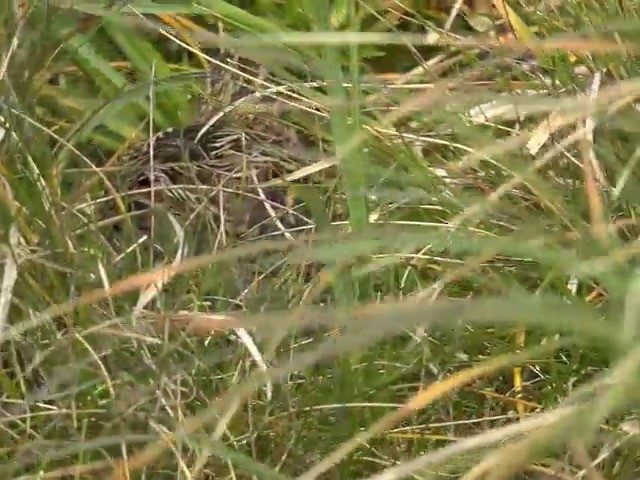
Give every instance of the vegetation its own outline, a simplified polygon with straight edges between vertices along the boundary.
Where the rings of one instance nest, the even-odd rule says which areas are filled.
[[[634,141],[638,123],[637,37],[640,1],[578,1],[406,2],[333,0],[43,2],[36,0],[3,4],[0,67],[0,209],[2,257],[0,300],[0,478],[83,478],[280,479],[293,478],[636,479],[639,468],[636,408],[640,393],[640,364],[637,259],[638,148]],[[252,99],[278,98],[287,110],[270,116],[305,138],[305,163],[285,180],[291,194],[301,199],[316,228],[288,238],[267,238],[224,245],[198,223],[158,210],[151,238],[141,238],[119,179],[127,150],[165,128],[191,125],[205,102],[211,116],[234,103],[234,122],[259,121],[266,113],[236,105],[239,84],[257,91]],[[229,61],[228,52],[266,67],[268,76]]]

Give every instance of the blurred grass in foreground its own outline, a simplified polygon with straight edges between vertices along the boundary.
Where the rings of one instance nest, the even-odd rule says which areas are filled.
[[[467,7],[450,17],[451,2],[330,2],[256,2],[93,3],[45,5],[37,2],[2,9],[0,203],[3,261],[0,318],[2,337],[0,471],[2,478],[297,478],[607,478],[632,479],[638,476],[636,408],[640,365],[636,273],[638,184],[636,135],[640,86],[636,58],[639,2],[501,2],[493,17]],[[207,91],[205,70],[218,60],[217,46],[225,46],[268,67],[297,124],[318,139],[316,162],[298,174],[306,182],[293,187],[307,202],[317,227],[315,235],[295,241],[260,241],[217,251],[212,238],[193,227],[160,232],[163,251],[180,264],[163,271],[128,232],[118,250],[110,241],[109,221],[98,215],[100,199],[119,193],[108,179],[124,147],[166,127],[189,124]],[[251,295],[237,292],[234,267],[280,252],[287,252],[287,267],[275,278],[262,278]],[[252,333],[270,369],[262,371],[232,332],[242,326]],[[305,262],[324,266],[309,283],[299,271]],[[509,16],[514,35],[531,49],[505,38],[501,15]],[[203,255],[180,259],[180,243],[199,248]],[[512,368],[520,367],[524,383],[514,385]],[[526,332],[524,345],[516,344],[515,331]],[[264,386],[275,385],[270,400]]]

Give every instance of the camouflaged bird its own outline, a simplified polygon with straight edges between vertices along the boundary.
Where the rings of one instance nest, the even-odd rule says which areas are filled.
[[[207,116],[215,119],[210,109],[204,109],[198,120],[185,128],[172,128],[158,133],[145,143],[138,145],[126,152],[120,163],[120,174],[117,182],[120,193],[129,198],[130,211],[135,224],[144,231],[149,231],[152,217],[160,211],[180,216],[183,221],[191,221],[197,216],[205,218],[215,234],[222,238],[251,239],[267,235],[288,235],[292,230],[310,225],[309,221],[296,210],[287,193],[286,186],[263,186],[269,181],[283,178],[308,163],[308,150],[295,132],[274,115],[253,110],[251,114],[232,117],[221,116],[216,121],[207,122]],[[238,84],[226,101],[237,99],[249,90],[245,84]]]

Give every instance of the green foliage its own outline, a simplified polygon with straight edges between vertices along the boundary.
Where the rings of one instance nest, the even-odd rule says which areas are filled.
[[[145,474],[151,478],[322,478],[392,478],[456,476],[467,478],[536,478],[554,472],[566,478],[637,478],[636,413],[639,372],[637,286],[637,62],[638,2],[510,2],[519,31],[567,48],[534,50],[537,67],[527,67],[505,48],[487,48],[491,32],[479,32],[468,8],[448,38],[441,29],[449,13],[435,4],[307,0],[174,2],[7,2],[0,9],[0,255],[3,284],[0,292],[0,476],[4,478],[130,478]],[[226,246],[206,222],[179,211],[154,210],[156,234],[144,239],[116,177],[124,150],[167,128],[189,125],[202,115],[204,99],[216,105],[207,119],[220,112],[223,90],[236,102],[243,88],[275,96],[285,108],[268,114],[244,99],[224,118],[238,125],[252,117],[276,137],[283,124],[292,139],[288,147],[306,160],[287,187],[316,225],[315,233],[290,240],[266,239]],[[270,368],[263,372],[234,333],[238,321],[250,331]],[[497,118],[487,112],[472,119],[469,110],[492,100],[513,106],[514,116]],[[155,266],[180,261],[179,271],[154,292],[150,284],[161,279]],[[233,63],[220,47],[267,68],[269,76]],[[518,397],[512,368],[523,365],[523,395]],[[527,143],[547,127],[548,137],[537,152]],[[592,136],[574,133],[589,119],[597,123]],[[524,346],[513,338],[517,329],[528,331]],[[244,77],[215,65],[218,60],[245,73]]]

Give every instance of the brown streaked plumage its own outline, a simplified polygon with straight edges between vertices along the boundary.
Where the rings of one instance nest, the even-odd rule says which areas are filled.
[[[309,225],[309,221],[292,209],[285,187],[262,187],[267,181],[283,177],[308,163],[307,150],[293,130],[274,116],[256,109],[252,114],[239,116],[225,115],[209,126],[206,119],[215,115],[204,109],[196,121],[185,128],[172,128],[156,134],[152,139],[129,150],[121,159],[117,183],[121,195],[127,199],[130,209],[137,219],[134,224],[144,230],[149,230],[150,217],[149,211],[161,209],[180,214],[183,219],[192,218],[196,215],[204,216],[217,233],[225,237],[247,239],[262,235],[283,233],[294,228]],[[246,95],[249,89],[242,81],[230,89],[241,95]],[[234,100],[234,95],[227,96],[222,105]],[[219,84],[215,90],[223,89]]]
[[[157,204],[185,212],[204,209],[213,214],[211,218],[223,223],[215,226],[224,229],[224,233],[243,237],[275,232],[279,229],[297,227],[304,219],[291,210],[285,188],[281,187],[264,188],[260,186],[272,179],[282,177],[300,167],[300,160],[285,147],[277,145],[271,135],[252,131],[245,131],[231,127],[213,128],[203,131],[204,124],[195,124],[183,129],[172,129],[159,133],[150,141],[126,154],[122,168],[124,177],[128,177],[126,190],[134,190],[133,208],[137,210]]]

